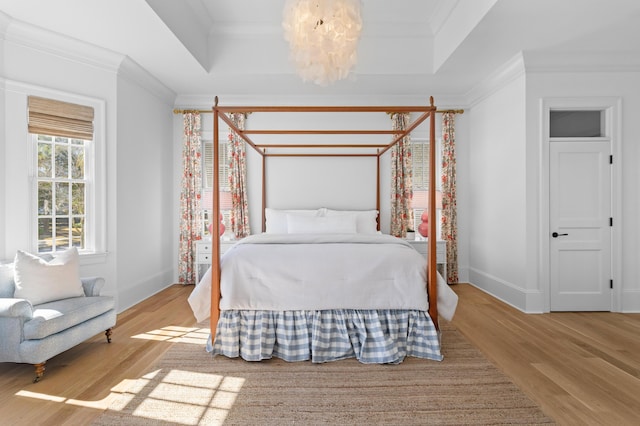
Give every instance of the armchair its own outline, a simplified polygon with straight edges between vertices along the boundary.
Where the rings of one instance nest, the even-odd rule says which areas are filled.
[[[25,298],[16,297],[16,284],[14,278],[14,263],[0,264],[0,362],[29,363],[35,366],[35,382],[39,381],[44,373],[46,361],[106,329],[107,342],[111,342],[111,329],[116,323],[115,301],[113,297],[100,295],[101,289],[105,282],[102,277],[80,278],[84,294],[73,297],[68,297],[37,304],[33,304]]]

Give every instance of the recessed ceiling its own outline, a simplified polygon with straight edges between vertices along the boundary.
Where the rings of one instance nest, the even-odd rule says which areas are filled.
[[[203,96],[223,94],[253,96],[442,96],[462,98],[478,84],[519,53],[528,53],[537,58],[553,58],[559,68],[568,55],[581,55],[591,58],[606,57],[612,70],[619,59],[621,67],[638,66],[640,59],[640,2],[633,0],[588,1],[580,0],[368,0],[362,1],[363,32],[358,48],[358,63],[351,78],[326,87],[304,82],[297,76],[288,58],[288,47],[282,36],[281,21],[284,0],[134,0],[89,1],[85,0],[0,0],[0,9],[10,21],[30,24],[125,55],[144,68],[178,96]]]

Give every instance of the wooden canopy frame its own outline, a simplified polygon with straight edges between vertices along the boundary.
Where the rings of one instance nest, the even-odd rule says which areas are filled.
[[[428,106],[219,106],[217,95],[213,109],[213,195],[212,218],[218,218],[220,213],[219,154],[219,120],[223,121],[262,157],[262,231],[265,232],[266,183],[266,158],[279,156],[300,157],[375,157],[377,164],[376,210],[380,211],[380,157],[429,118],[429,137],[431,142],[435,141],[435,119],[436,109],[432,96]],[[237,127],[228,115],[235,113],[339,113],[342,112],[369,113],[381,112],[392,113],[420,113],[404,130],[284,130],[244,130]],[[276,135],[381,135],[388,134],[393,136],[391,143],[385,144],[257,144],[252,141],[250,135]],[[221,270],[220,265],[220,234],[218,226],[212,226],[211,314],[210,323],[212,339],[214,340],[220,313],[219,305],[221,296],[220,287]],[[438,330],[436,251],[436,238],[429,238],[427,242],[427,285],[430,317]],[[429,143],[429,235],[435,236],[436,230],[435,204],[436,200],[435,177],[435,143]],[[278,149],[332,149],[327,153],[283,153]],[[355,150],[364,149],[376,149],[375,153],[342,153],[336,152],[345,149]]]

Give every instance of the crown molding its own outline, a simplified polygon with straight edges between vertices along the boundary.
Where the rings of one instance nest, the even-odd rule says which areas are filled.
[[[0,28],[4,26],[4,40],[9,43],[45,53],[49,55],[56,56],[66,59],[115,72],[124,58],[124,55],[54,32],[14,19],[3,14],[0,18]],[[5,27],[2,18],[7,18],[8,22]]]
[[[122,61],[118,71],[118,75],[139,86],[144,88],[152,94],[168,105],[173,105],[176,97],[176,93],[170,89],[154,76],[130,58],[127,56]]]
[[[522,52],[519,52],[479,83],[466,93],[467,104],[472,107],[490,96],[516,79],[525,75],[525,62]]]
[[[600,52],[533,52],[529,51],[518,53],[500,67],[493,73],[466,93],[465,97],[470,105],[475,105],[522,75],[550,73],[605,73],[640,72],[640,57],[622,51]]]
[[[449,18],[459,2],[459,0],[440,0],[435,6],[432,14],[429,19],[429,24],[431,29],[431,33],[435,35],[440,31],[446,22]]]
[[[563,52],[559,51],[549,52],[544,52],[533,51],[523,53],[527,73],[573,72],[636,72],[640,71],[640,56],[622,51],[574,52]]]
[[[11,18],[7,15],[1,11],[0,12],[0,39],[4,39],[5,38],[5,34],[9,25],[11,21]]]

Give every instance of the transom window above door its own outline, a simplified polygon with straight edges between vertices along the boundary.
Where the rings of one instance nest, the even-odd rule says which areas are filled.
[[[553,138],[558,137],[605,137],[605,116],[604,111],[598,110],[550,110],[550,132],[549,136]]]

